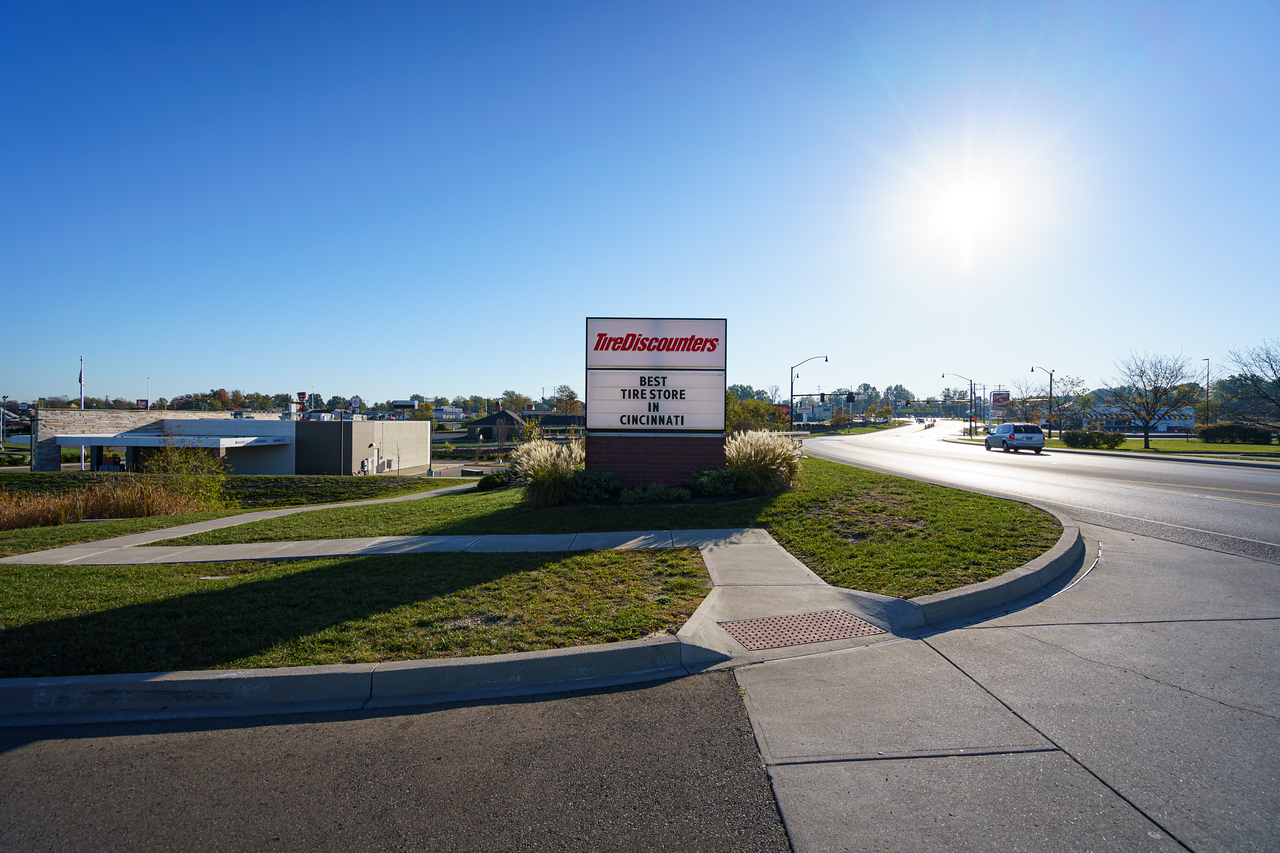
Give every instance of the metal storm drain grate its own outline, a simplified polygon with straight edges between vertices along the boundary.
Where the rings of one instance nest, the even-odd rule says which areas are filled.
[[[731,636],[749,650],[760,650],[868,636],[885,633],[881,628],[841,610],[830,610],[821,612],[718,623]]]

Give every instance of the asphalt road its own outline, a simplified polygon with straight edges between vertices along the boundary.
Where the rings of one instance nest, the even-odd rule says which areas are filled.
[[[723,672],[621,690],[383,713],[369,713],[0,729],[0,851],[361,851],[388,850],[495,851],[787,851],[789,847],[732,673]]]
[[[985,451],[981,443],[970,445],[945,441],[958,435],[959,424],[941,421],[936,428],[914,427],[864,436],[805,440],[805,448],[811,455],[910,478],[1053,506],[1078,521],[1233,554],[1280,562],[1280,466],[1265,468],[1208,464],[1127,455],[1123,458],[1048,450],[1041,453]]]

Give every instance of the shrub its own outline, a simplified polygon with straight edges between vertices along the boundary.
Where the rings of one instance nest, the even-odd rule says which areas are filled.
[[[738,482],[745,491],[751,494],[761,494],[788,489],[799,480],[800,472],[800,450],[785,436],[775,433],[754,431],[735,435],[729,438],[725,445],[727,468],[736,473]]]
[[[481,477],[477,484],[477,491],[487,491],[505,487],[511,484],[511,479],[508,471],[495,471]]]
[[[1080,449],[1095,449],[1099,448],[1114,449],[1125,441],[1126,437],[1123,433],[1099,431],[1066,430],[1061,433],[1062,440],[1068,447]]]
[[[574,472],[585,464],[585,452],[580,441],[564,445],[540,439],[516,447],[511,454],[510,474],[513,480],[527,484],[525,502],[535,507],[548,507],[563,504],[570,498]]]
[[[224,506],[224,488],[227,475],[224,459],[201,448],[182,445],[177,438],[166,436],[160,450],[147,458],[144,467],[146,472],[159,478],[164,488],[180,501],[196,510],[216,510]]]
[[[1061,433],[1061,440],[1070,448],[1089,448],[1097,446],[1094,442],[1092,435],[1088,432],[1083,430],[1066,430]]]
[[[727,469],[718,469],[714,470],[704,470],[696,472],[691,481],[692,491],[696,494],[703,497],[720,497],[733,495],[742,491],[737,472]]]
[[[613,472],[603,471],[590,471],[583,468],[574,471],[570,488],[570,499],[579,502],[598,502],[605,501],[618,490],[619,484],[617,475]]]
[[[1271,433],[1269,429],[1239,424],[1220,424],[1211,426],[1202,426],[1197,431],[1197,436],[1203,441],[1210,443],[1233,443],[1267,445],[1271,444]]]
[[[692,494],[688,488],[677,486],[664,486],[660,484],[652,484],[646,487],[638,487],[622,489],[618,499],[622,503],[645,503],[663,501],[686,501],[692,498]]]
[[[1126,437],[1123,433],[1113,432],[1092,432],[1090,436],[1096,436],[1097,442],[1096,446],[1102,447],[1108,449],[1114,449],[1118,447],[1126,441]]]

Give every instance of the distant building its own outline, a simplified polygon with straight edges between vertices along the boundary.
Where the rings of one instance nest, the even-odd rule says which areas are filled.
[[[36,414],[32,469],[36,471],[60,471],[60,450],[66,447],[85,447],[89,468],[102,471],[140,471],[150,456],[169,444],[200,448],[225,460],[232,474],[368,474],[397,473],[430,465],[430,421],[297,420],[279,416],[272,418],[236,418],[230,413],[121,410],[39,410]]]
[[[467,424],[468,437],[489,440],[496,440],[500,437],[505,440],[516,440],[522,436],[525,420],[514,412],[507,410],[500,410],[490,415],[474,420]]]

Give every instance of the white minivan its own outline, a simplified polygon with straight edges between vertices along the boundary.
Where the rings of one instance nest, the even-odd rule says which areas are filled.
[[[985,449],[989,451],[998,446],[1005,452],[1012,450],[1016,452],[1021,449],[1031,449],[1038,455],[1045,446],[1045,436],[1040,426],[1033,424],[1015,423],[999,424],[984,440]]]

